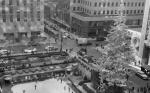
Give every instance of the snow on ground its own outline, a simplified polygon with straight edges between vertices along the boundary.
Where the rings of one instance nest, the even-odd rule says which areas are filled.
[[[48,79],[50,80],[40,81],[36,83],[37,82],[35,82],[20,84],[13,86],[12,89],[13,93],[76,93],[72,90],[68,88],[70,87],[65,83],[67,82],[62,81],[62,82],[61,84],[61,80],[53,79]],[[36,85],[36,90],[35,88]],[[23,91],[24,90],[26,91]]]

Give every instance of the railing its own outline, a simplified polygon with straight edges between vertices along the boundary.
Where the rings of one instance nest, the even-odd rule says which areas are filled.
[[[69,55],[67,53],[62,51],[63,52],[44,52],[30,53],[21,53],[17,54],[5,55],[0,56],[0,59],[6,59],[4,58],[12,59],[18,57],[46,57],[54,55],[67,55],[65,56]]]

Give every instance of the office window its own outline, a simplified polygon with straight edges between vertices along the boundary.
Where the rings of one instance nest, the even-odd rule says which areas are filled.
[[[73,0],[73,3],[76,3],[76,0]]]
[[[25,6],[27,5],[27,0],[23,0],[24,7]]]
[[[37,6],[40,6],[40,0],[37,0]],[[27,5],[27,2],[26,3]]]
[[[17,11],[17,21],[20,21],[20,13],[21,12]]]
[[[132,12],[134,11],[130,10],[130,14],[132,14]]]
[[[106,5],[105,1],[103,4],[103,7],[107,6]]]
[[[129,3],[128,1],[127,6],[130,6],[130,2]]]
[[[78,3],[80,3],[80,0],[78,0]]]
[[[142,15],[143,14],[143,10],[141,10]]]
[[[19,6],[20,2],[19,0],[16,1],[17,6]]]
[[[12,5],[13,1],[12,3],[13,0],[9,0],[9,5]]]
[[[129,14],[129,10],[128,11],[127,9],[126,14]]]
[[[135,2],[135,8],[137,6],[137,2]]]
[[[4,6],[5,6],[5,0],[3,0],[2,2],[1,0],[1,5]]]
[[[37,20],[40,21],[40,11],[37,11]]]
[[[101,11],[99,11],[98,14],[99,16],[101,13]]]
[[[114,6],[114,2],[113,1],[111,6],[113,7]]]
[[[140,11],[140,10],[138,10],[137,12],[139,15]]]
[[[118,7],[118,2],[116,2],[116,7]]]
[[[132,8],[134,4],[134,3],[132,1],[131,6]]]
[[[94,6],[97,7],[97,2],[95,2]]]
[[[109,10],[107,10],[107,14],[109,14]]]
[[[10,15],[10,22],[13,22],[13,15]]]
[[[109,1],[107,4],[108,8],[110,5]]]
[[[139,2],[138,6],[140,7],[141,6],[141,2]]]
[[[73,7],[73,11],[77,10],[76,9],[76,7]]]
[[[115,14],[117,14],[117,10],[115,10]]]
[[[94,11],[94,15],[96,15],[97,11]]]
[[[77,7],[78,12],[80,9],[80,7]]]
[[[103,14],[105,14],[105,10],[104,9]]]
[[[9,10],[10,14],[14,13],[13,12],[13,7],[10,7]]]
[[[144,2],[142,2],[142,6],[144,6]]]
[[[126,2],[124,2],[124,6],[126,6]]]
[[[125,14],[125,10],[123,10],[123,14]]]
[[[111,10],[111,14],[113,14],[113,10]]]
[[[101,3],[99,3],[99,7],[101,7]]]
[[[136,14],[136,10],[134,10],[134,14]]]

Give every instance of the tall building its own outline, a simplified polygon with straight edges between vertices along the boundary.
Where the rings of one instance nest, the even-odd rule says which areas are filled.
[[[146,3],[144,13],[143,21],[142,30],[141,34],[142,34],[140,42],[140,45],[139,56],[141,60],[139,60],[139,63],[142,65],[150,65],[150,47],[149,49],[150,45],[150,27],[149,29],[150,25],[150,21],[149,23],[150,19],[150,0],[146,0]]]
[[[119,9],[120,11],[120,6],[121,0],[72,0],[70,1],[71,17],[71,27],[72,31],[81,36],[86,37],[94,37],[98,35],[98,36],[102,37],[106,35],[107,34],[108,26],[112,24],[114,19],[120,14]],[[140,27],[142,26],[143,12],[144,12],[145,0],[123,0],[124,2],[123,14],[125,15],[126,19],[126,24],[130,27]]]
[[[44,0],[0,0],[0,30],[4,35],[4,36],[8,37],[12,37],[16,38],[25,36],[31,37],[33,35],[39,35],[43,29],[44,12],[44,8],[43,6]]]

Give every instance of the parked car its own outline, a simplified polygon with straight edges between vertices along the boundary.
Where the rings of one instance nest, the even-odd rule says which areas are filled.
[[[28,46],[40,46],[40,44],[36,42],[31,41],[33,42],[28,42]]]
[[[45,49],[47,51],[57,51],[59,49],[53,46],[46,46]]]
[[[24,53],[33,53],[37,52],[37,49],[35,48],[27,48],[29,49],[24,49]]]
[[[0,55],[9,55],[10,53],[10,51],[6,49],[0,49]]]
[[[96,40],[99,41],[105,41],[107,39],[104,37],[97,37]]]

